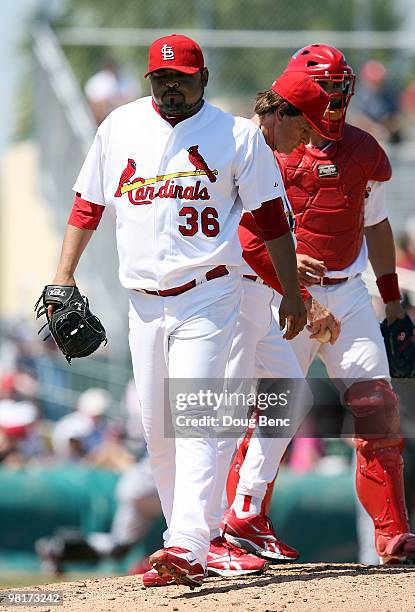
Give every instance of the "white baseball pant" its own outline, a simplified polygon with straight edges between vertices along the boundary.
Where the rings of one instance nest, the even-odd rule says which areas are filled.
[[[240,314],[238,319],[227,370],[227,378],[283,378],[298,379],[299,383],[297,397],[291,399],[292,413],[299,421],[304,417],[311,404],[309,390],[304,380],[304,376],[289,342],[283,338],[284,331],[279,330],[278,316],[273,315],[278,310],[282,297],[268,286],[243,278],[243,294]],[[254,435],[250,442],[246,458],[241,468],[238,486],[238,493],[261,497],[265,494],[268,483],[274,479],[279,464],[291,438],[261,438]],[[224,472],[219,475],[217,483],[225,483],[236,441],[232,437],[218,441],[222,457],[218,466]],[[213,527],[218,529],[225,509],[222,503],[219,511],[209,521]],[[223,488],[214,491],[216,498],[222,502]],[[219,508],[219,503],[215,502],[214,506]]]
[[[141,406],[143,428],[155,480],[167,526],[165,534],[165,546],[178,546],[191,550],[201,564],[205,564],[210,538],[210,508],[218,466],[218,440],[214,438],[169,438],[164,435],[165,402],[164,381],[168,378],[186,379],[199,378],[211,379],[224,377],[240,308],[241,286],[239,273],[233,271],[228,275],[203,283],[178,296],[165,297],[155,296],[135,291],[130,291],[129,337],[135,381]],[[197,407],[192,407],[192,414],[197,413]],[[204,408],[200,407],[199,413],[203,414]]]
[[[305,329],[295,338],[290,343],[305,376],[311,364],[317,355],[321,358],[325,365],[330,379],[343,379],[344,386],[348,388],[355,382],[362,379],[390,379],[389,369],[384,344],[379,325],[374,312],[368,291],[360,275],[340,284],[328,286],[313,285],[309,290],[313,297],[330,310],[341,322],[341,333],[335,344],[322,344],[315,340],[310,339]]]
[[[309,332],[305,329],[295,338],[288,343],[290,351],[294,354],[304,377],[317,354],[325,364],[330,378],[342,380],[342,391],[351,386],[355,380],[381,378],[389,380],[389,370],[383,341],[367,289],[359,275],[343,284],[328,286],[312,286],[310,292],[316,300],[326,307],[341,321],[342,327],[340,336],[334,345],[320,343],[309,337]],[[249,445],[246,458],[240,470],[240,480],[237,489],[238,493],[264,497],[264,483],[272,481],[289,440],[273,440],[277,450],[269,448],[265,450],[261,440],[253,437]],[[274,299],[271,307],[274,313],[274,322],[278,319],[278,301]],[[277,445],[285,442],[284,451]],[[304,415],[308,409],[308,400],[304,408]],[[257,311],[259,299],[254,305]],[[265,444],[271,441],[264,440]]]

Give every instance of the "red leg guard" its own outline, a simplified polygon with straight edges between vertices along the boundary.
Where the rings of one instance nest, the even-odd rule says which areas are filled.
[[[399,562],[415,557],[415,537],[410,532],[404,496],[403,477],[403,462],[401,454],[403,447],[403,440],[399,433],[399,415],[396,395],[385,380],[356,382],[348,391],[345,399],[354,416],[356,433],[359,437],[355,440],[357,456],[356,485],[359,499],[373,521],[375,529],[375,541],[376,549],[383,562]]]
[[[409,558],[415,558],[415,538],[410,531],[404,496],[403,475],[403,462],[401,454],[403,443],[403,439],[375,440],[365,441],[360,439],[356,441],[357,460],[356,483],[358,496],[362,504],[372,519],[375,527],[375,540],[376,550],[384,562],[397,561],[403,561]]]
[[[353,415],[355,424],[355,436],[363,439],[396,438],[400,438],[400,423],[397,396],[386,380],[371,380],[354,383],[347,391],[345,397],[345,404],[351,411]]]

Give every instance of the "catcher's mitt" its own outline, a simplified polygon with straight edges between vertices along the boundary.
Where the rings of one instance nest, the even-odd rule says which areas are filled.
[[[72,358],[88,356],[98,349],[102,342],[107,343],[106,332],[100,321],[89,309],[88,299],[80,294],[77,286],[47,285],[35,305],[35,309],[38,318],[43,315],[47,316],[47,321],[38,334],[48,325],[50,333],[46,336],[45,340],[51,335],[70,364]],[[48,305],[53,305],[54,309],[50,318],[48,314]]]
[[[386,319],[380,324],[381,331],[384,338],[391,376],[395,378],[410,378],[415,377],[415,349],[414,324],[407,314],[403,319],[399,319],[389,326]]]

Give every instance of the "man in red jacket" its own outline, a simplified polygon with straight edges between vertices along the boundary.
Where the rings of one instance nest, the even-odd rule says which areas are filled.
[[[341,321],[342,331],[336,344],[317,342],[304,332],[291,342],[304,375],[318,354],[325,364],[329,375],[343,391],[343,400],[354,416],[357,461],[356,487],[359,498],[374,523],[376,549],[382,563],[404,562],[415,557],[415,536],[410,532],[403,490],[402,440],[396,396],[390,385],[389,369],[384,345],[367,290],[361,278],[369,259],[373,267],[389,324],[404,317],[395,267],[395,248],[384,200],[384,184],[391,178],[391,167],[386,154],[374,138],[364,131],[345,123],[346,110],[354,89],[355,75],[340,51],[326,45],[311,45],[298,51],[289,62],[285,73],[302,71],[312,76],[330,96],[330,105],[323,121],[324,128],[330,139],[314,131],[309,145],[303,144],[290,154],[279,154],[286,189],[295,213],[298,269],[301,282],[308,287],[312,296],[327,307]],[[276,535],[266,517],[274,483],[269,483],[266,497],[253,502],[245,494],[245,508],[262,506],[262,513],[238,515],[234,508],[244,491],[236,483],[242,459],[240,453],[235,459],[229,477],[228,497],[233,504],[225,516],[222,525],[225,535],[230,541],[269,558],[268,543]],[[262,460],[255,448],[257,464]],[[275,472],[280,459],[279,455],[276,459]],[[255,256],[250,263],[255,269]]]

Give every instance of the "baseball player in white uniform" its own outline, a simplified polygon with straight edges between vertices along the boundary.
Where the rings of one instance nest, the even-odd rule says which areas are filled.
[[[313,297],[326,306],[341,321],[342,329],[336,344],[320,344],[303,332],[290,343],[305,375],[316,354],[321,357],[331,378],[335,379],[343,394],[343,402],[352,412],[355,426],[357,462],[356,483],[358,496],[374,523],[376,549],[382,563],[397,563],[415,558],[415,536],[410,532],[403,491],[402,451],[403,441],[400,431],[397,398],[390,385],[388,364],[384,344],[367,290],[361,278],[369,257],[375,272],[380,293],[386,305],[386,315],[389,324],[404,317],[395,268],[395,255],[393,238],[384,201],[384,184],[391,176],[390,163],[385,153],[375,139],[365,132],[345,123],[345,115],[353,90],[355,78],[342,53],[337,48],[316,44],[299,50],[289,62],[286,73],[302,71],[313,77],[330,95],[330,105],[323,122],[330,139],[314,131],[309,146],[302,145],[290,154],[280,155],[285,186],[296,216],[297,259],[300,280],[308,286]],[[246,499],[246,512],[238,518],[233,507],[225,514],[222,527],[230,541],[269,558],[268,542],[275,534],[267,516],[273,483],[269,483],[269,489],[263,501],[263,492],[255,504],[255,512],[250,511]],[[251,488],[245,491],[247,496],[256,494],[256,482],[262,483],[270,474],[262,475],[260,466],[259,474],[252,473]],[[258,447],[252,450],[256,457],[247,464],[269,465]],[[279,454],[274,457],[276,471],[281,458]],[[241,467],[234,464],[231,471]]]
[[[217,472],[218,444],[215,438],[169,438],[164,435],[165,403],[164,380],[169,379],[219,379],[224,377],[241,301],[241,251],[237,231],[242,209],[252,212],[266,242],[284,291],[280,312],[281,324],[286,325],[285,338],[293,338],[303,327],[307,319],[296,275],[295,251],[282,203],[281,179],[272,154],[260,131],[248,120],[233,117],[204,101],[203,92],[209,78],[202,51],[195,41],[180,35],[170,35],[156,41],[150,46],[148,75],[153,95],[115,109],[100,126],[74,187],[76,199],[66,232],[61,256],[54,283],[74,286],[74,270],[106,205],[116,215],[116,236],[120,262],[119,274],[122,285],[128,290],[130,301],[130,346],[136,383],[142,411],[143,427],[155,480],[167,526],[164,548],[151,557],[153,568],[169,582],[173,580],[193,587],[202,584],[211,538],[229,562],[233,549],[210,530],[211,498]],[[192,406],[192,416],[204,416],[205,406]]]
[[[290,427],[272,437],[251,436],[252,428],[239,446],[228,488],[238,485],[233,509],[239,517],[257,515],[257,526],[261,532],[261,524],[264,520],[260,513],[262,499],[267,489],[267,484],[275,477],[275,456],[282,456],[290,440],[289,433],[295,431],[295,422],[299,423],[311,405],[311,397],[301,368],[289,341],[284,340],[278,321],[278,307],[281,300],[281,288],[273,267],[266,263],[267,255],[264,243],[258,248],[254,241],[258,233],[252,215],[244,214],[239,229],[239,235],[245,260],[242,271],[243,298],[227,370],[227,378],[240,385],[240,379],[246,378],[248,387],[251,379],[289,379],[290,389],[289,411]],[[258,94],[255,109],[260,127],[272,148],[288,154],[302,143],[308,143],[312,128],[328,136],[321,121],[330,101],[320,86],[310,80],[304,79],[303,73],[284,74],[273,82],[271,89]],[[332,335],[332,344],[336,341],[340,328],[337,320],[304,289],[302,293],[307,309],[310,326],[309,335],[318,339],[324,330],[329,329]],[[273,560],[292,560],[298,557],[297,551],[281,542],[275,535],[267,543],[267,558]],[[224,468],[229,465],[231,454],[234,448],[234,441],[230,437],[220,440],[219,447],[226,459],[219,464]],[[284,196],[286,214],[293,228],[293,215],[288,199]],[[255,270],[247,263],[246,259],[255,261]],[[247,452],[249,440],[249,452],[245,462],[241,460]],[[215,518],[219,526],[223,517],[219,516]],[[230,481],[237,477],[239,483]]]

